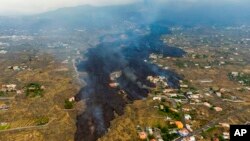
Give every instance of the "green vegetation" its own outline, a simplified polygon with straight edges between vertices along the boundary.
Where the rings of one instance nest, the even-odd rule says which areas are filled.
[[[171,134],[169,132],[169,128],[165,127],[158,126],[158,127],[161,131],[162,134],[161,134],[164,141],[171,141],[177,138],[178,136],[179,135],[175,133]]]
[[[242,93],[247,91],[248,90],[244,88],[240,88],[238,91]]]
[[[0,97],[5,96],[5,93],[1,91],[0,92]]]
[[[0,91],[0,97],[12,97],[16,95],[16,92],[6,92]]]
[[[176,96],[171,98],[178,99],[186,99],[186,97],[182,95],[178,95]]]
[[[178,89],[177,92],[179,94],[183,95],[185,93],[182,89]]]
[[[177,59],[174,63],[177,67],[182,68],[195,67],[195,63],[192,61],[183,60]]]
[[[219,128],[216,127],[214,126],[212,127],[211,127],[208,129],[204,131],[202,131],[201,135],[206,139],[210,137],[211,133],[215,131],[215,130]],[[220,139],[220,141],[221,141],[221,140]]]
[[[228,76],[230,80],[235,81],[241,82],[245,85],[250,86],[250,74],[246,74],[242,73],[237,76],[232,75],[232,73],[229,73]]]
[[[194,120],[195,120],[197,115],[196,110],[191,110],[189,114],[192,118]]]
[[[206,132],[202,131],[201,136],[206,139],[207,137],[208,136]]]
[[[148,139],[151,139],[149,140],[154,139],[155,139],[154,135],[148,135]]]
[[[226,141],[221,134],[218,138],[219,138],[219,141]]]
[[[74,102],[68,101],[70,100],[65,100],[64,107],[66,109],[72,109],[74,105]]]
[[[166,114],[172,118],[176,120],[181,120],[181,115],[179,113],[169,110],[171,109],[167,106],[164,106],[164,109],[160,110],[162,112],[165,114]]]
[[[163,90],[162,89],[161,87],[157,87],[150,90],[152,91],[150,93],[154,95],[161,95]]]
[[[165,103],[163,102],[166,102],[166,99],[164,98],[162,98],[161,101],[161,102]]]
[[[211,127],[204,132],[211,132],[217,128],[214,126],[212,127]]]
[[[41,117],[37,119],[36,118],[35,124],[38,126],[47,124],[49,122],[49,118],[47,117]]]
[[[197,54],[196,53],[193,57],[196,59],[204,59],[208,58],[208,55],[202,54],[203,55]]]
[[[199,90],[195,87],[191,86],[189,87],[189,91],[194,92],[192,93],[197,93],[198,91]]]
[[[26,88],[25,93],[26,91],[26,96],[35,97],[39,96],[42,97],[43,95],[43,89],[42,89],[40,84],[36,83],[31,83],[27,85]]]
[[[185,68],[186,64],[183,62],[179,60],[176,60],[175,65],[180,68]]]
[[[5,130],[10,129],[10,125],[8,124],[6,125],[0,125],[0,131],[3,130]]]

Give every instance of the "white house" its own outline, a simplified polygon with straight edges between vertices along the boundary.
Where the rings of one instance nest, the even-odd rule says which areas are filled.
[[[213,106],[209,103],[207,102],[204,102],[203,105],[210,108],[211,107]]]
[[[185,116],[184,114],[185,120],[191,120],[191,116],[189,114],[185,114]]]
[[[161,97],[153,97],[154,102],[156,100],[157,100],[161,101]]]

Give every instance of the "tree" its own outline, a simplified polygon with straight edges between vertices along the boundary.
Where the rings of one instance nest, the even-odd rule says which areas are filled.
[[[73,102],[69,101],[70,100],[65,100],[64,107],[66,109],[72,109],[73,107]]]

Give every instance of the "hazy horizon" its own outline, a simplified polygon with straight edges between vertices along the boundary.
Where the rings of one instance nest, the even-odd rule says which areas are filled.
[[[80,6],[86,5],[97,6],[121,5],[122,5],[140,2],[165,2],[171,4],[175,4],[183,8],[188,7],[199,4],[217,5],[218,4],[222,5],[227,4],[235,4],[244,6],[249,3],[250,4],[249,0],[222,0],[218,1],[214,0],[121,0],[71,0],[73,1],[67,0],[52,0],[54,1],[46,0],[41,1],[33,0],[27,0],[23,1],[17,0],[1,0],[0,9],[0,16],[11,16],[28,15],[32,15],[42,13],[55,10],[62,8]]]

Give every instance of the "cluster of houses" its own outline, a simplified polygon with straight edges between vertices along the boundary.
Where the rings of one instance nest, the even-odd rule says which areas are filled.
[[[228,132],[230,127],[230,124],[226,123],[219,123],[219,124],[215,126],[217,127],[224,128],[222,129],[227,131],[224,131],[221,135],[221,137],[225,140],[230,140],[230,133]],[[215,141],[219,141],[221,140],[217,137],[215,137],[211,140]]]
[[[15,93],[19,95],[23,93],[23,91],[21,90],[17,90],[17,85],[15,84],[4,84],[4,86],[3,84],[0,90],[0,91],[5,93],[12,92],[17,92]]]
[[[159,59],[163,58],[163,55],[161,54],[156,54],[152,53],[149,55],[149,59],[151,63],[156,63],[157,61],[157,59]],[[163,65],[159,64],[155,64],[157,65],[162,68],[163,68]],[[166,70],[170,68],[166,67],[164,67],[165,70],[166,68]],[[144,60],[144,62],[148,62],[148,60]],[[171,57],[167,57],[168,59]]]
[[[181,121],[177,121],[172,118],[168,116],[165,119],[165,121],[167,121],[171,124],[176,126],[177,128],[171,130],[170,133],[175,133],[179,135],[184,138],[183,141],[195,141],[195,137],[194,136],[188,137],[187,136],[192,132],[193,132],[192,126],[187,123],[191,123],[192,122],[192,118],[191,115],[187,114],[184,114],[184,119],[186,123],[185,124]],[[180,112],[178,110],[173,108],[169,108],[172,112],[176,112],[176,113]],[[160,96],[156,97],[153,97],[153,100],[158,100],[160,101],[162,97],[158,97]],[[164,105],[160,105],[159,108],[159,109],[163,110],[164,109]],[[183,107],[183,111],[187,111],[184,109]],[[190,109],[187,110],[190,111]]]
[[[182,141],[196,141],[196,138],[193,136],[188,136],[193,130],[189,124],[184,124],[182,121],[177,121],[167,116],[165,120],[167,123],[168,121],[170,125],[175,125],[173,128],[169,129],[169,134],[176,134],[180,136],[181,137],[183,137]],[[150,136],[155,138],[153,139],[149,140],[151,141],[164,141],[162,138],[162,133],[160,129],[156,128],[146,127],[147,128],[142,128],[139,126],[137,126],[137,130],[139,138],[139,139],[144,140],[148,140],[149,135]],[[192,118],[191,115],[187,114],[184,114],[184,118],[186,121],[186,123],[187,123],[191,122]],[[175,112],[179,112],[175,109],[171,108],[169,109],[174,111]],[[160,108],[164,108],[163,104],[162,106],[161,104]]]
[[[13,92],[17,92],[16,86],[17,87],[15,84],[9,84],[7,85],[2,85],[1,89],[0,90],[0,91],[4,93]],[[3,111],[10,109],[9,108],[9,106],[5,104],[0,104],[0,110]]]
[[[148,79],[151,82],[155,84],[159,83],[164,84],[162,85],[167,86],[163,89],[163,93],[161,95],[155,96],[153,98],[154,101],[159,101],[159,102],[163,99],[169,99],[170,101],[174,101],[174,103],[183,103],[188,101],[187,98],[187,97],[182,94],[178,94],[176,89],[169,88],[168,85],[165,85],[166,78],[162,77],[155,77],[149,76]],[[170,122],[170,124],[174,124],[177,128],[175,129],[171,129],[170,133],[175,133],[183,137],[185,141],[195,141],[195,137],[194,136],[190,137],[185,137],[189,135],[189,133],[193,131],[191,128],[191,126],[187,124],[184,125],[182,121],[177,121],[167,116],[165,120]],[[186,121],[191,121],[192,117],[188,114],[186,114],[185,113],[184,118]],[[180,81],[181,85],[179,86],[182,88],[189,88],[189,86]],[[192,97],[196,98],[198,96],[193,95],[192,92],[188,92],[188,97]],[[172,111],[178,113],[179,111],[173,108],[168,108]],[[165,109],[164,108],[164,105],[160,105],[158,108],[161,110]]]
[[[15,84],[8,84],[6,85],[2,85],[1,91],[4,92],[11,92],[16,91],[16,89],[17,85]]]
[[[199,93],[195,93],[191,91],[186,92],[185,95],[190,101],[190,104],[193,105],[203,105],[209,108],[213,109],[218,112],[220,112],[223,110],[221,109],[223,108],[214,106],[207,102],[202,102],[202,98],[204,98],[204,96],[210,96],[208,97],[213,96],[219,97],[221,98],[223,94],[227,92],[227,91],[229,91],[224,88],[219,88],[216,87],[208,89],[208,91],[204,93],[204,95]],[[188,85],[181,85],[181,88],[188,88]]]
[[[221,112],[223,109],[220,107],[218,107],[214,106],[207,102],[205,102],[201,104],[203,104],[203,105],[209,108],[211,108],[215,110],[217,112]]]
[[[219,126],[228,130],[229,131],[230,125],[231,124],[225,123],[219,123]],[[223,133],[222,135],[223,139],[229,140],[230,139],[230,135],[229,132],[224,132]]]
[[[152,100],[161,102],[163,98],[164,99],[174,100],[176,102],[183,103],[185,102],[186,103],[188,99],[190,102],[190,104],[200,105],[204,105],[204,106],[214,110],[217,112],[220,112],[224,110],[222,108],[218,106],[214,106],[208,102],[202,102],[202,100],[200,99],[204,98],[204,95],[191,91],[187,91],[184,95],[182,94],[178,94],[176,90],[174,89],[168,88],[164,88],[163,91],[162,95],[154,96]],[[195,141],[195,137],[193,136],[188,136],[193,130],[190,124],[188,123],[192,123],[192,119],[191,115],[187,114],[184,114],[185,124],[185,126],[183,122],[179,121],[174,121],[172,118],[168,117],[165,119],[168,121],[170,121],[170,123],[175,124],[178,129],[176,130],[171,131],[171,132],[176,133],[183,137],[183,141]],[[212,88],[208,90],[208,94],[209,96],[214,95],[218,97],[221,97],[223,93],[227,92],[227,90],[223,88]],[[149,77],[149,81],[150,80],[153,82],[159,82],[161,79],[153,77]],[[187,89],[190,87],[182,81],[180,81],[181,87],[182,88]],[[223,133],[223,138],[227,139],[228,138],[227,133]],[[165,109],[164,108],[163,104],[156,108],[163,109]],[[171,112],[173,109],[173,111],[178,112],[178,110],[171,108],[170,107]],[[187,110],[184,108],[181,110],[186,111],[190,111],[190,109],[187,109]],[[182,96],[184,98],[179,98]]]
[[[189,85],[186,84],[182,81],[184,80],[179,80],[180,86],[180,88],[184,88],[185,89],[189,88]]]
[[[69,62],[69,60],[67,59],[61,62],[63,64],[68,64]]]
[[[12,35],[10,36],[6,35],[2,35],[4,36],[0,36],[1,39],[8,39],[14,41],[27,40],[32,40],[35,39],[31,36],[21,35]]]
[[[195,136],[189,136],[192,131],[193,133],[193,128],[192,130],[191,125],[187,124],[188,123],[191,122],[192,117],[188,114],[184,114],[186,115],[184,116],[186,121],[187,122],[185,126],[181,121],[175,121],[175,124],[178,129],[176,130],[171,131],[177,133],[182,137],[183,137],[182,141],[196,141],[196,140]]]
[[[66,43],[60,42],[54,42],[56,43],[48,44],[48,46],[46,47],[51,48],[67,48],[65,49],[70,48],[70,45]]]
[[[238,77],[240,73],[238,72],[231,72],[231,75],[234,77]]]
[[[244,73],[236,72],[231,72],[229,75],[230,79],[237,80],[238,82],[239,83],[243,85],[246,85],[250,84],[249,80],[250,82],[250,78],[249,75],[245,75]],[[247,86],[246,88],[248,88]]]
[[[138,135],[140,140],[149,140],[149,135],[150,136],[152,136],[155,138],[151,139],[150,140],[151,141],[164,141],[162,138],[161,134],[161,130],[157,128],[148,127],[144,128],[142,128],[142,127],[138,125],[137,128]]]
[[[180,135],[182,138],[183,136],[183,140],[181,141],[194,141],[196,140],[194,136],[187,137],[192,131],[193,133],[193,128],[192,130],[191,125],[187,124],[184,125],[183,122],[179,121],[171,121],[170,124],[175,124],[177,128],[178,129],[172,129],[171,133],[176,133]],[[185,114],[184,117],[186,121],[187,122],[191,122],[192,117],[189,114]]]
[[[209,97],[213,96],[217,98],[222,98],[223,101],[228,99],[226,98],[230,97],[232,98],[228,98],[233,102],[239,101],[237,97],[238,96],[231,96],[230,91],[227,90],[223,88],[219,89],[220,88],[216,89],[206,90],[203,93],[190,91],[186,92],[186,90],[184,95],[187,97],[191,104],[197,105],[201,105],[206,107],[217,112],[219,112],[223,111],[223,108],[216,105],[216,106],[213,105],[207,101],[203,100],[206,96]],[[242,88],[238,88],[238,90],[246,90],[250,91],[250,87],[247,86],[247,82],[250,80],[248,76],[242,76],[245,74],[238,72],[231,72],[230,75],[241,84],[246,87]],[[241,62],[244,60],[240,59],[237,59],[232,57],[226,60],[224,57],[220,57],[220,60],[216,60],[216,62],[212,62],[213,64],[218,62],[219,64],[218,65],[220,66],[225,65],[228,60],[233,61],[237,61]],[[179,99],[179,94],[177,93],[170,93],[166,94],[171,98],[176,100],[176,102],[178,101],[180,102],[184,100],[176,99],[174,98],[178,97]],[[171,44],[175,42],[175,37],[171,37],[164,40],[166,42],[171,43]],[[153,97],[154,102],[155,101],[161,101],[164,96],[157,96]],[[222,135],[225,140],[229,139],[229,133],[224,131]],[[181,83],[179,88],[183,88],[188,91],[189,86],[183,83]],[[213,65],[211,63],[204,66],[202,67],[205,69],[212,69]],[[206,79],[208,80],[200,80],[200,83],[213,83],[213,80],[212,80]],[[229,127],[229,124],[225,123],[222,123],[221,126],[224,127]],[[153,59],[157,59],[157,55],[151,55],[152,60]],[[235,52],[231,54],[235,55],[233,56],[239,56],[239,53]],[[194,59],[197,57],[193,53],[192,58]],[[187,140],[193,140],[193,136],[192,138],[188,137]],[[187,41],[182,44],[190,44]],[[186,130],[183,130],[183,136],[186,132]],[[198,66],[201,64],[196,64],[194,65]],[[229,48],[222,48],[225,49],[229,50]],[[239,50],[236,47],[235,51]],[[185,115],[185,119],[191,117],[186,117]],[[188,127],[187,124],[185,128],[189,128]],[[191,130],[187,129],[187,132]],[[194,52],[195,51],[191,52],[194,53]],[[215,35],[218,36],[220,35]]]
[[[224,108],[217,106],[215,106],[208,102],[203,99],[205,96],[209,96],[209,97],[213,96],[225,99],[225,97],[229,97],[226,95],[228,91],[227,90],[223,88],[213,89],[212,88],[206,91],[202,95],[199,91],[195,92],[190,89],[190,92],[189,90],[189,86],[181,81],[180,82],[180,88],[183,89],[188,90],[183,93],[185,94],[178,94],[178,92],[173,89],[163,89],[163,94],[159,95],[153,97],[153,100],[156,101],[162,102],[162,99],[173,99],[175,102],[186,103],[187,99],[190,104],[198,105],[202,105],[208,108],[217,112],[222,112]],[[193,131],[191,127],[192,123],[191,125],[187,124],[190,122],[186,122],[184,126],[181,121],[174,121],[169,117],[168,116],[167,120],[171,121],[176,125],[178,129],[177,130],[173,130],[174,133],[178,133],[179,135],[183,137],[182,141],[194,141],[196,140],[194,136],[188,136]],[[160,84],[158,83],[164,84],[164,82],[166,87],[168,86],[166,82],[166,78],[160,76],[154,77],[149,75],[146,79],[155,84]],[[155,54],[150,54],[149,58],[154,60],[154,61],[159,58],[159,56]],[[228,132],[223,132],[222,137],[227,140],[230,137]],[[189,114],[185,114],[184,117],[186,121],[190,121],[193,119],[192,118]],[[200,80],[200,83],[211,83],[214,81],[212,80],[209,79],[205,80]],[[220,57],[221,61],[219,61],[219,66],[224,65],[226,64],[223,57]],[[237,72],[233,72],[230,74],[234,77],[237,77],[241,75],[241,73]],[[225,127],[229,127],[229,124],[223,123],[219,126]],[[206,69],[210,69],[213,67],[210,65],[208,65],[203,67]],[[164,109],[164,105],[160,105],[159,108],[157,105],[157,108]],[[142,132],[146,134],[142,134],[140,135],[145,135],[149,133],[147,132]],[[243,81],[238,82],[244,85],[244,81]],[[250,87],[246,87],[246,89],[250,90]],[[237,55],[239,54],[235,54],[233,55]]]
[[[164,76],[154,76],[156,77],[152,76],[148,76],[147,79],[149,81],[154,84],[158,84],[159,83],[163,84],[164,87],[168,87],[167,78]]]
[[[29,66],[24,66],[26,65],[22,66],[8,66],[8,69],[11,70],[17,71],[29,69],[30,70],[28,67]]]
[[[222,96],[222,94],[226,92],[227,90],[223,88],[219,89],[221,88],[212,88],[208,90],[209,91],[204,94],[205,95],[197,94],[193,94],[192,92],[188,92],[186,93],[188,97],[191,101],[191,103],[189,104],[196,105],[204,105],[204,106],[214,110],[218,112],[220,112],[224,109],[220,108],[222,107],[214,106],[208,102],[207,101],[203,102],[202,102],[201,98],[204,98],[204,95],[209,96],[223,97]]]
[[[120,85],[119,84],[116,80],[120,77],[121,77],[122,73],[122,71],[115,71],[117,72],[112,72],[110,75],[111,84],[110,82],[109,85],[111,88],[116,88]]]
[[[159,58],[163,58],[163,55],[160,55],[152,53],[152,54],[149,55],[149,59],[155,60]]]
[[[5,104],[1,104],[0,106],[0,110],[8,110],[9,108],[9,106]]]

